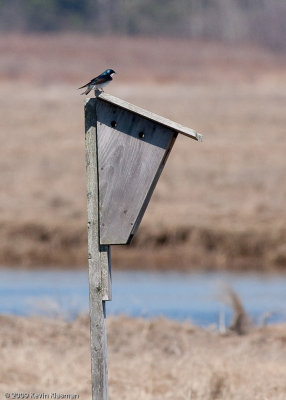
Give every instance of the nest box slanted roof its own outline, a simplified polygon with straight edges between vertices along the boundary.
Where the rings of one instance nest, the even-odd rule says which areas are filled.
[[[179,133],[198,141],[202,141],[202,135],[191,129],[181,125],[108,94],[102,93],[95,98],[87,100],[86,113],[92,113],[97,139],[97,159],[99,198],[100,244],[105,245],[129,243],[136,232],[176,138]]]
[[[103,92],[97,97],[102,100],[114,105],[130,111],[134,113],[164,126],[193,139],[198,141],[202,141],[203,137],[201,134],[190,128],[184,126],[168,119],[139,107],[128,102]]]

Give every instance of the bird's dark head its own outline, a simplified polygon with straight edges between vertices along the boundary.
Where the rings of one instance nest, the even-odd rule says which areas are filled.
[[[106,74],[111,76],[112,75],[116,73],[113,69],[107,69],[105,72]]]

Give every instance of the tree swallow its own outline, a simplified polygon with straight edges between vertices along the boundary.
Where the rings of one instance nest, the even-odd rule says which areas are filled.
[[[106,69],[104,72],[99,75],[83,86],[77,89],[88,88],[81,94],[85,94],[87,95],[92,89],[96,90],[97,89],[102,89],[103,92],[103,87],[104,87],[109,84],[112,80],[112,75],[116,73],[115,72],[113,69]]]

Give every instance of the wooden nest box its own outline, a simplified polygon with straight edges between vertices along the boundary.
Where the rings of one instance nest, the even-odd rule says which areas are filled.
[[[95,98],[87,99],[86,108],[86,124],[92,124],[96,132],[96,145],[98,180],[99,237],[101,245],[127,244],[131,241],[139,225],[176,138],[179,133],[198,141],[202,141],[202,136],[195,131],[115,97],[102,92]],[[85,126],[88,132],[89,126]]]

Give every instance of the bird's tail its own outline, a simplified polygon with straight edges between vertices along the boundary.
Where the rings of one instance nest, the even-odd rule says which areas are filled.
[[[80,94],[83,95],[85,94],[86,95],[93,89],[89,87],[86,88],[88,89],[84,90],[86,91]]]
[[[87,88],[85,91],[86,92],[81,93],[83,96],[83,94],[87,95],[91,90],[93,88],[88,85],[90,84],[87,84],[83,86],[78,88],[78,89]]]
[[[84,86],[77,88],[80,89],[84,88],[88,86],[88,84],[87,84],[83,85]]]

